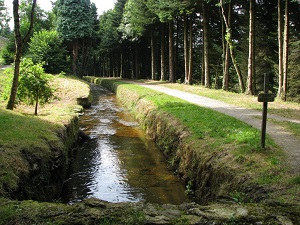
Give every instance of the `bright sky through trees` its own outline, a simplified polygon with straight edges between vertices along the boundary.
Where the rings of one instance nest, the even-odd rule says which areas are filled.
[[[101,15],[103,12],[113,8],[114,6],[114,0],[91,0],[91,2],[94,2],[98,10],[98,15]],[[50,0],[41,0],[36,2],[38,3],[36,4],[40,5],[41,8],[48,11],[51,10],[52,5]],[[5,0],[5,4],[8,8],[11,16],[12,16],[12,0]]]

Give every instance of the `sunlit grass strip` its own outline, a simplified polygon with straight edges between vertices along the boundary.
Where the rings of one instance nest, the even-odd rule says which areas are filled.
[[[237,165],[237,170],[241,173],[249,173],[256,182],[263,184],[275,184],[278,182],[284,182],[285,166],[284,162],[285,158],[284,154],[271,138],[267,138],[266,143],[267,149],[261,149],[260,144],[260,131],[234,118],[203,107],[198,106],[177,98],[136,85],[113,80],[98,81],[105,86],[112,87],[119,92],[130,92],[132,96],[137,95],[139,99],[146,99],[153,103],[158,109],[168,113],[177,118],[190,130],[192,135],[191,139],[200,143],[199,147],[205,148],[205,151],[212,152],[222,152],[233,155],[234,160],[231,163]],[[135,103],[131,103],[130,107],[134,110]]]
[[[202,86],[198,85],[192,85],[178,84],[164,83],[166,84],[160,84],[169,88],[185,91],[194,94],[215,99],[231,104],[241,107],[258,110],[262,110],[262,103],[257,101],[257,96],[253,96],[242,94],[231,92],[220,90],[206,88]],[[300,104],[291,102],[284,102],[278,99],[268,105],[268,112],[276,114],[284,117],[296,119],[300,119],[300,113],[299,115],[300,108]]]
[[[284,127],[288,130],[292,132],[296,137],[300,138],[300,124],[298,123],[294,123],[287,121],[280,121],[273,119],[268,119],[271,121],[274,123],[275,123]],[[299,148],[300,150],[300,147]]]

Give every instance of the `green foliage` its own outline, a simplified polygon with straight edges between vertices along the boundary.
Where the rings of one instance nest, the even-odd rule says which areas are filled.
[[[90,37],[94,36],[94,18],[93,13],[92,6],[89,0],[59,0],[56,2],[57,6],[57,31],[60,33],[64,40],[71,41],[75,39]]]
[[[182,5],[181,1],[177,0],[149,0],[147,4],[150,10],[156,14],[159,18],[161,22],[167,22],[172,21],[177,14],[179,14],[180,11],[182,11]]]
[[[296,42],[291,43],[289,60],[289,86],[287,95],[287,99],[290,101],[294,101],[300,103],[300,63],[299,65],[300,59],[300,41],[296,41]]]
[[[53,26],[52,16],[50,12],[47,12],[40,7],[38,3],[40,1],[37,1],[37,4],[35,9],[34,18],[34,26],[33,31],[36,32],[43,30],[50,30]],[[20,13],[21,31],[23,35],[27,31],[29,27],[31,11],[32,7],[32,0],[21,0],[19,8],[20,9]]]
[[[34,63],[43,63],[43,67],[45,68],[45,72],[52,73],[57,73],[61,71],[67,67],[66,64],[67,64],[66,60],[67,56],[66,57],[67,51],[63,45],[61,39],[56,31],[50,31],[42,30],[44,31],[36,32],[33,36],[29,45],[29,53],[32,57]]]
[[[14,219],[15,221],[15,219],[17,212],[16,207],[10,204],[11,205],[9,205],[5,207],[0,207],[0,216],[1,214],[0,221],[0,225],[12,224],[11,223]],[[0,200],[1,202],[1,198]]]
[[[144,33],[147,27],[148,26],[156,22],[157,20],[157,16],[152,12],[151,12],[147,6],[147,2],[142,0],[130,0],[126,2],[122,21],[121,26],[120,24],[119,30],[122,31],[124,39],[131,38],[135,40],[142,36]]]
[[[118,46],[119,42],[121,38],[120,33],[117,29],[121,20],[121,16],[114,10],[110,10],[100,16],[100,28],[98,32],[101,41],[99,47],[101,51],[106,51],[103,49],[111,49],[111,50],[117,46]]]
[[[294,178],[292,180],[293,185],[294,184],[300,184],[300,176],[298,176]]]
[[[234,201],[238,203],[242,203],[246,202],[248,197],[246,196],[248,195],[242,192],[236,191],[236,190],[234,191],[229,194],[231,198],[233,198]]]
[[[5,5],[5,4],[4,0],[0,0],[0,36],[7,37],[9,34],[10,33],[9,22],[11,18],[9,15],[9,13]]]
[[[14,62],[15,46],[15,42],[14,35],[11,34],[8,38],[8,40],[6,44],[3,48],[0,53],[0,57],[3,59],[3,63],[6,65],[10,64]]]
[[[3,100],[7,100],[9,98],[11,87],[12,82],[13,78],[13,68],[7,68],[1,75],[0,83],[1,81],[0,91],[2,92],[1,94],[1,98],[2,96]]]
[[[50,86],[49,83],[50,78],[49,75],[45,74],[43,69],[42,64],[34,64],[31,59],[27,59],[25,58],[21,64],[20,69],[20,76],[18,92],[18,96],[19,100],[31,105],[36,104],[35,113],[37,115],[37,108],[39,103],[44,104],[50,101],[53,96],[53,91]]]
[[[14,59],[14,52],[9,51],[9,50],[6,46],[5,48],[1,50],[0,55],[1,59],[2,57],[3,63],[3,64],[7,65],[13,63]]]

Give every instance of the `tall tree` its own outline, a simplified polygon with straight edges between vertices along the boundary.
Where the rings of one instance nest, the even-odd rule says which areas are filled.
[[[287,91],[288,85],[288,64],[289,46],[289,0],[286,0],[285,5],[285,14],[284,29],[284,33],[283,52],[283,77],[282,94],[282,98],[285,102],[286,100]]]
[[[9,15],[7,8],[5,5],[5,4],[4,0],[0,0],[0,35],[5,37],[9,37],[8,36],[10,32],[9,22],[11,18]]]
[[[254,62],[255,58],[254,57],[254,39],[255,33],[254,35],[255,30],[254,25],[255,16],[254,10],[255,4],[255,0],[248,0],[250,1],[249,18],[249,43],[248,62],[248,70],[247,87],[246,94],[250,95],[254,95],[255,93],[255,89],[254,91],[255,85],[253,81],[254,73],[255,73]]]
[[[161,81],[165,81],[166,79],[166,73],[165,58],[166,58],[165,55],[166,44],[164,43],[166,42],[165,35],[165,25],[166,27],[165,23],[161,23],[161,74],[160,79]]]
[[[209,55],[209,27],[208,14],[208,10],[207,3],[204,1],[202,1],[202,5],[203,21],[203,57],[204,65],[203,63],[204,71],[204,75],[205,81],[204,83],[205,87],[210,87],[211,85],[210,74]]]
[[[95,34],[94,25],[94,19],[92,7],[90,0],[58,0],[56,4],[57,10],[57,30],[60,34],[64,40],[72,43],[73,63],[73,74],[80,76],[78,68],[79,52],[80,45],[83,48],[84,40],[90,38]]]
[[[232,38],[232,30],[225,13],[223,0],[220,0],[219,4],[222,10],[222,13],[223,17],[226,27],[227,34],[226,35],[226,41],[228,42],[230,53],[231,58],[238,77],[240,89],[243,94],[245,91],[245,87],[241,71],[237,62],[236,63],[236,59],[234,51],[234,46]]]
[[[222,22],[222,35],[223,53],[223,82],[222,86],[223,90],[229,90],[229,70],[230,58],[229,45],[227,41],[226,40],[226,27],[224,22]],[[231,10],[232,12],[231,2],[229,2],[228,5],[229,5],[228,7],[227,20],[230,27],[231,25]],[[222,13],[220,8],[221,20],[222,18]]]
[[[136,41],[142,37],[148,29],[150,33],[151,59],[151,79],[156,79],[156,63],[155,56],[156,46],[154,32],[154,24],[157,20],[157,16],[150,10],[146,2],[142,0],[128,0],[125,5],[123,17],[123,21],[121,25],[121,29],[125,37],[130,39]],[[139,52],[136,52],[136,56],[137,54]]]
[[[278,89],[277,96],[280,97],[281,97],[282,92],[283,76],[283,32],[282,13],[282,0],[278,0]]]
[[[148,2],[148,6],[150,10],[156,14],[159,18],[160,22],[167,23],[168,23],[168,27],[169,51],[169,81],[171,82],[175,82],[176,78],[175,73],[175,65],[174,58],[175,60],[174,51],[174,21],[175,17],[179,12],[179,11],[182,7],[181,1],[177,0],[149,0]]]
[[[18,88],[19,81],[20,67],[22,52],[23,47],[25,43],[27,43],[28,40],[33,29],[34,15],[36,4],[36,0],[33,0],[32,3],[30,18],[30,25],[28,30],[25,36],[23,38],[20,31],[20,25],[19,6],[19,2],[18,0],[14,0],[13,3],[13,8],[14,26],[15,44],[16,48],[14,62],[14,73],[12,86],[10,95],[9,100],[6,108],[12,111],[15,105],[16,96]]]

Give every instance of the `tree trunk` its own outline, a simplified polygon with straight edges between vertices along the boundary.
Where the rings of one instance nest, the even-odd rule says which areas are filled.
[[[202,4],[203,14],[203,36],[204,54],[204,73],[205,81],[204,83],[205,87],[210,87],[211,85],[210,75],[209,58],[209,35],[208,31],[209,29],[207,9],[208,10],[206,3],[203,0]]]
[[[35,115],[39,114],[38,113],[38,108],[39,96],[39,92],[37,89],[37,94],[36,98],[35,102],[36,100],[35,109]]]
[[[229,74],[230,56],[229,45],[227,41],[226,40],[226,26],[224,21],[222,24],[222,34],[223,52],[223,80],[222,89],[225,90],[229,90]],[[227,18],[229,26],[231,26],[231,11],[232,7],[231,6],[231,2],[229,2],[228,13]],[[220,16],[222,20],[222,10],[220,7]]]
[[[15,44],[16,48],[14,62],[14,72],[13,81],[10,94],[9,100],[6,108],[10,110],[13,110],[15,105],[15,101],[17,93],[19,82],[20,63],[21,61],[22,51],[24,44],[28,41],[33,28],[34,17],[34,13],[36,5],[36,0],[33,0],[31,12],[30,17],[30,26],[23,40],[20,31],[20,27],[19,6],[19,2],[18,0],[14,0],[13,3],[13,8],[14,26]]]
[[[174,66],[174,47],[173,26],[173,21],[170,21],[169,24],[169,82],[174,83],[175,83],[175,79]]]
[[[185,84],[188,84],[189,68],[189,54],[188,49],[189,51],[188,46],[188,35],[187,20],[187,16],[185,12],[183,16],[184,18],[184,57],[185,73]]]
[[[286,100],[287,90],[288,84],[287,86],[288,68],[288,63],[289,45],[289,6],[289,0],[286,0],[285,9],[285,13],[284,32],[284,37],[283,56],[283,81],[282,94],[282,98],[285,102]]]
[[[121,50],[120,61],[120,75],[119,73],[120,78],[123,78],[124,69],[123,68],[124,65],[123,60],[123,50]]]
[[[76,38],[73,42],[73,74],[77,76],[78,74],[78,70],[77,66],[78,62],[78,48],[79,50],[78,44],[79,46],[78,41],[78,39]]]
[[[139,62],[138,57],[139,59],[138,50],[138,43],[135,43],[135,51],[134,56],[135,54],[134,59],[134,72],[135,70],[134,75],[134,79],[138,79],[139,77]]]
[[[246,92],[245,91],[245,87],[242,75],[239,67],[236,61],[235,55],[234,52],[234,48],[231,37],[232,35],[232,33],[230,25],[228,22],[228,20],[226,17],[223,4],[223,0],[220,0],[220,3],[222,11],[223,18],[226,26],[227,35],[226,36],[226,40],[229,46],[230,53],[231,59],[237,74],[239,82],[239,85],[242,93]]]
[[[155,44],[154,35],[153,26],[151,26],[151,32],[150,30],[151,34],[151,42],[150,40],[151,44],[151,78],[152,80],[156,80],[156,70],[155,55]]]
[[[193,72],[193,24],[192,17],[190,17],[189,32],[190,36],[189,41],[189,67],[188,80],[188,84],[192,84]]]
[[[165,70],[166,72],[165,65],[165,25],[163,22],[161,25],[161,76],[160,80],[163,81],[167,80],[166,79]]]
[[[254,73],[253,69],[254,53],[253,49],[254,49],[254,8],[255,0],[250,0],[249,19],[249,46],[248,65],[248,72],[247,83],[247,87],[246,94],[250,95],[254,95],[253,88],[253,73]]]
[[[282,18],[282,0],[278,0],[278,91],[277,96],[281,98],[282,93],[283,77],[283,36],[282,31],[283,33]]]

